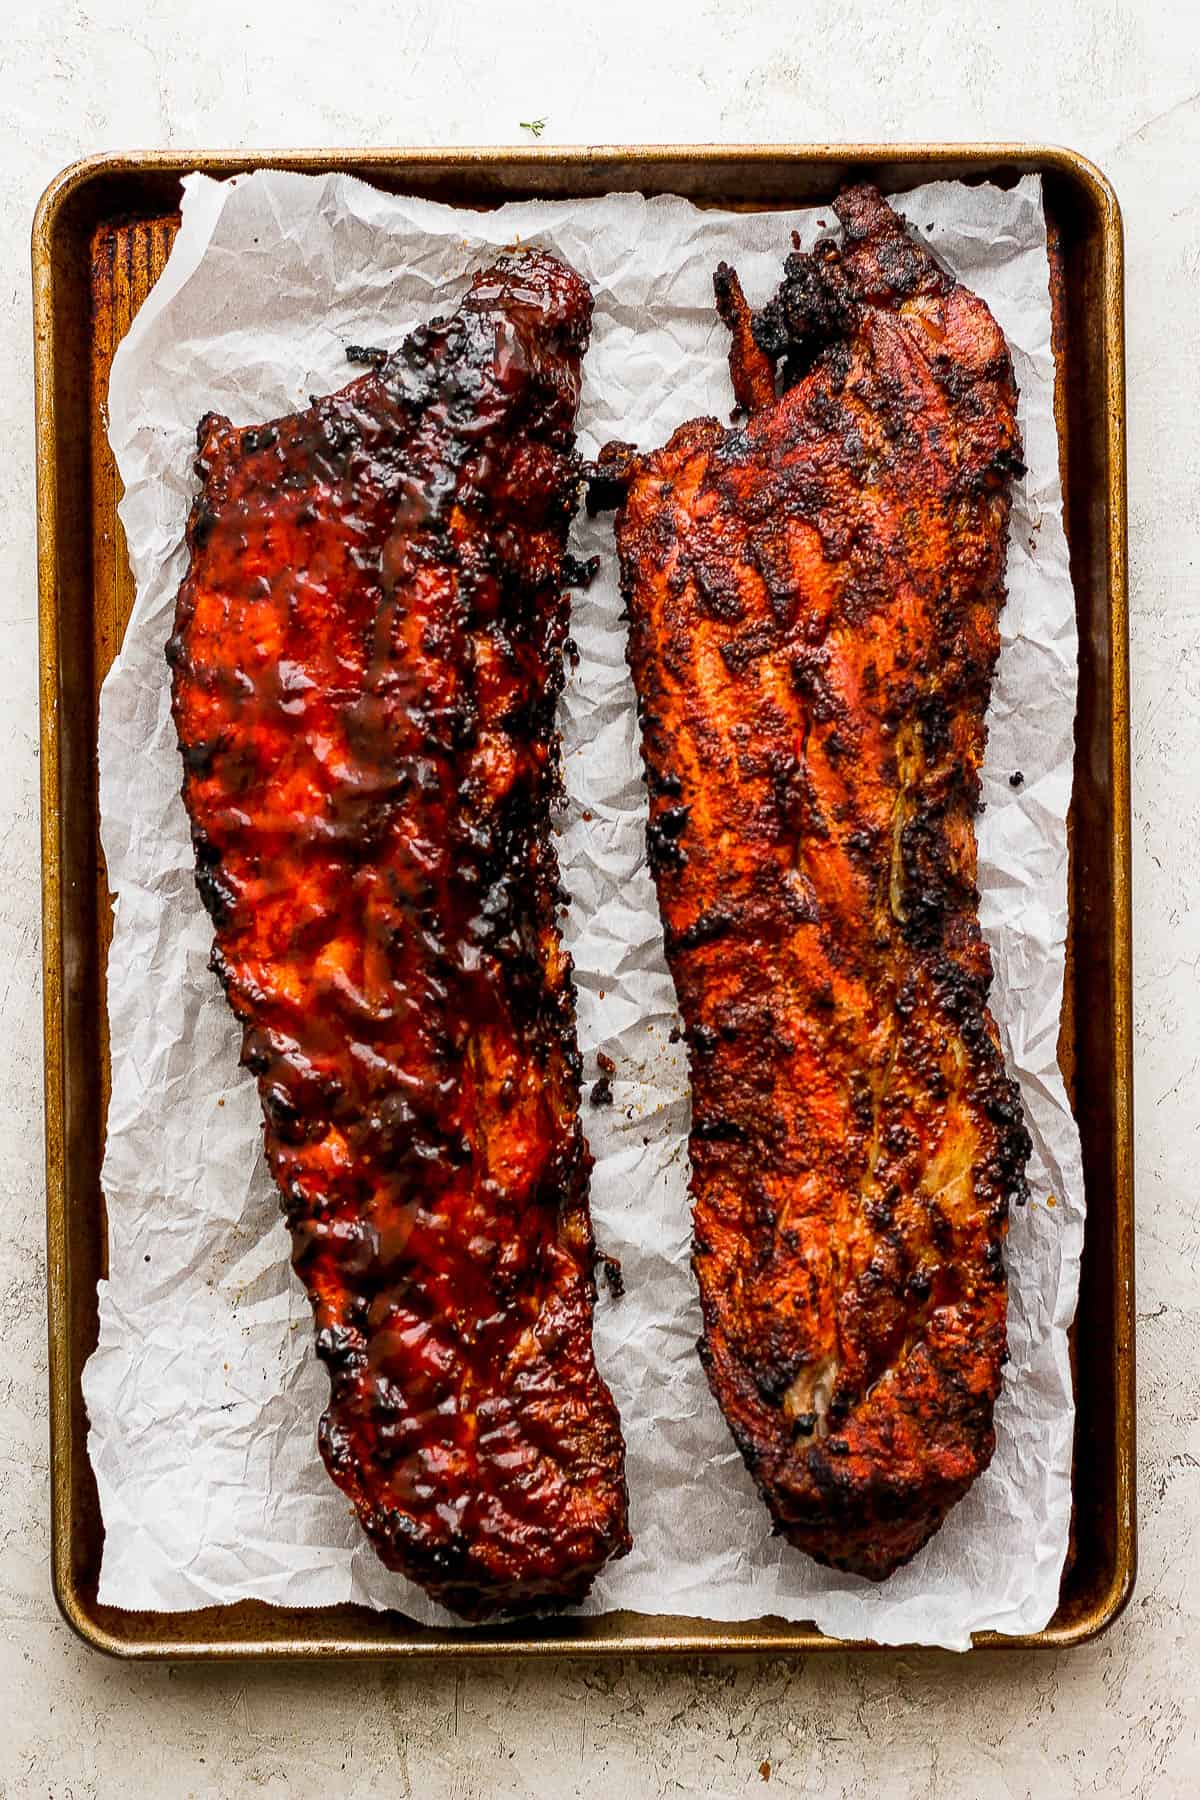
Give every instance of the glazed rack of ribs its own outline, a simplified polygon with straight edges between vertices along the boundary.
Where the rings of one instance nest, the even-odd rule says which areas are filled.
[[[592,309],[587,285],[548,253],[526,250],[477,275],[458,312],[420,329],[346,388],[290,416],[247,430],[210,415],[199,426],[199,492],[187,530],[190,558],[168,651],[200,893],[216,927],[212,963],[243,1030],[242,1061],[258,1078],[268,1164],[278,1186],[331,1384],[320,1449],[383,1560],[470,1620],[581,1599],[604,1561],[629,1548],[623,1445],[615,1405],[594,1364],[591,1331],[595,1292],[570,964],[556,930],[560,889],[549,815],[559,771],[554,719],[567,621],[565,540],[581,483],[573,430]]]
[[[856,186],[835,202],[844,237],[788,258],[779,294],[755,315],[725,265],[716,274],[718,309],[732,331],[731,368],[741,423],[694,420],[649,455],[615,444],[602,453],[592,503],[620,505],[616,527],[650,802],[648,845],[689,1052],[694,1259],[705,1323],[700,1348],[711,1386],[780,1533],[821,1562],[879,1580],[915,1554],[990,1460],[1006,1339],[1005,1239],[1010,1201],[1022,1199],[1029,1140],[986,1004],[992,965],[978,925],[974,826],[988,700],[997,654],[1011,479],[1021,471],[1014,374],[1004,338],[986,306],[939,267],[872,187]]]

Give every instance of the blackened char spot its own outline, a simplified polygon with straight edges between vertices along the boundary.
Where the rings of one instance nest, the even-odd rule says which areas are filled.
[[[580,559],[569,553],[563,558],[563,586],[584,591],[590,587],[599,569],[600,557],[596,555],[586,559]]]
[[[824,346],[846,335],[853,327],[857,311],[843,273],[833,256],[796,253],[786,258],[784,279],[774,298],[752,318],[754,341],[772,360],[784,360],[783,386],[789,389],[801,379]]]
[[[586,485],[586,509],[589,517],[594,517],[601,512],[615,510],[623,503],[637,455],[636,446],[623,441],[611,441],[602,448],[596,461],[583,465],[583,474]]]
[[[686,866],[687,857],[679,841],[685,829],[690,812],[688,806],[676,806],[662,809],[650,821],[647,831],[648,859],[652,870],[656,873],[667,869],[680,870]]]

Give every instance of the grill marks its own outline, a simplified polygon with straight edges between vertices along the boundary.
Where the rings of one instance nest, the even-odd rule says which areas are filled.
[[[557,773],[554,715],[567,622],[563,549],[580,479],[572,432],[592,303],[584,283],[550,256],[531,251],[478,275],[459,313],[418,332],[346,389],[272,425],[242,432],[215,416],[200,425],[201,492],[189,528],[190,565],[168,651],[200,890],[217,929],[212,963],[244,1028],[243,1060],[259,1081],[267,1147],[332,1383],[320,1447],[383,1559],[469,1618],[582,1597],[605,1559],[628,1548],[620,1423],[592,1359],[593,1259],[570,970],[555,927],[558,875],[548,815]]]
[[[733,332],[732,373],[747,422],[731,432],[709,419],[683,426],[664,449],[639,458],[618,446],[603,461],[609,490],[624,486],[617,530],[650,797],[650,851],[692,1063],[695,1258],[706,1323],[701,1350],[715,1393],[781,1531],[819,1560],[879,1578],[913,1555],[992,1456],[992,1412],[1006,1350],[1003,1244],[1009,1199],[1022,1197],[1028,1141],[986,1004],[991,965],[978,926],[973,817],[998,629],[1011,475],[1020,468],[1013,375],[1002,336],[984,305],[939,269],[872,188],[853,189],[836,203],[845,242],[789,259],[779,297],[754,316],[729,269],[718,273],[718,304]]]

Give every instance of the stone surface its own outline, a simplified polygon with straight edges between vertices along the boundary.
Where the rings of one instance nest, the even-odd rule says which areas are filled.
[[[520,1797],[785,1794],[1014,1800],[1090,1794],[1180,1800],[1200,1789],[1200,1562],[1192,1548],[1200,1485],[1196,1381],[1200,1336],[1200,1218],[1191,1191],[1200,1113],[1200,860],[1195,823],[1200,750],[1200,429],[1196,426],[1200,356],[1200,19],[1184,0],[1060,0],[1059,5],[813,0],[802,9],[769,0],[545,7],[364,1],[340,18],[319,0],[265,0],[250,12],[225,0],[35,4],[7,22],[0,80],[5,152],[0,168],[0,642],[0,823],[5,853],[0,909],[0,1501],[0,1800],[311,1794],[498,1800]],[[260,1670],[117,1666],[84,1649],[58,1619],[49,1590],[42,1222],[36,680],[29,224],[38,193],[61,165],[94,150],[146,146],[523,142],[521,120],[546,119],[542,142],[1045,138],[1089,153],[1114,180],[1125,211],[1128,253],[1138,1136],[1141,1565],[1132,1607],[1101,1642],[1075,1652],[976,1659],[895,1655],[707,1665],[589,1664]]]

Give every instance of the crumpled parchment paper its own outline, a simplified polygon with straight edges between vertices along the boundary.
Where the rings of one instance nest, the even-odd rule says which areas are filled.
[[[807,246],[835,221],[828,209],[736,215],[632,195],[467,212],[381,193],[351,179],[261,172],[221,184],[193,175],[171,261],[117,355],[110,388],[110,435],[126,491],[121,511],[137,581],[137,606],[101,699],[102,838],[118,909],[108,976],[113,1082],[104,1170],[111,1266],[100,1288],[100,1338],[84,1381],[106,1538],[99,1598],[128,1608],[183,1609],[250,1597],[303,1606],[355,1600],[435,1621],[448,1616],[378,1562],[319,1460],[314,1431],[327,1391],[262,1151],[255,1086],[237,1066],[238,1031],[207,965],[212,930],[196,895],[163,652],[181,574],[197,419],[214,408],[245,424],[284,413],[350,379],[346,343],[392,346],[420,319],[448,309],[494,247],[535,239],[563,254],[592,283],[597,307],[578,426],[585,454],[612,436],[657,445],[684,419],[731,409],[725,334],[713,315],[711,273],[721,257],[736,262],[753,304],[772,293],[794,228]],[[993,1002],[1035,1139],[1031,1205],[1014,1215],[1009,1243],[1011,1351],[993,1464],[918,1558],[882,1586],[824,1570],[774,1538],[694,1353],[700,1318],[689,1265],[686,1069],[643,841],[645,808],[609,521],[578,522],[573,548],[602,556],[601,576],[573,605],[579,657],[561,707],[567,795],[560,842],[587,1080],[601,1048],[617,1061],[614,1106],[583,1109],[596,1164],[591,1196],[598,1242],[623,1263],[625,1297],[599,1292],[595,1347],[625,1425],[634,1551],[600,1577],[586,1607],[738,1619],[777,1614],[848,1637],[966,1647],[972,1630],[1032,1631],[1053,1613],[1067,1541],[1073,1410],[1065,1334],[1075,1306],[1084,1207],[1078,1140],[1056,1064],[1066,918],[1066,813],[1070,796],[1076,672],[1075,611],[1061,523],[1044,221],[1036,177],[1007,192],[940,182],[899,198],[912,226],[994,310],[1014,351],[1028,466],[1013,512],[1003,654],[992,707],[980,842],[983,921],[996,961]]]

